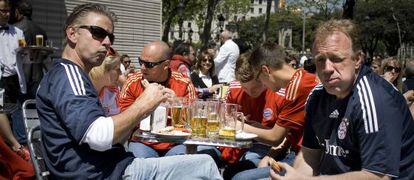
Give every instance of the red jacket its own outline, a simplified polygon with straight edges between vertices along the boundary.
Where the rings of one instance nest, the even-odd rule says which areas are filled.
[[[171,70],[179,72],[182,74],[187,75],[185,76],[190,77],[191,72],[190,71],[191,67],[191,63],[189,59],[181,55],[174,55],[171,60],[170,65]]]

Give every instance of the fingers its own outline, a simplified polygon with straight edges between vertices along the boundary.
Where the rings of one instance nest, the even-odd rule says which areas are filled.
[[[149,83],[146,79],[143,79],[141,82],[142,86],[143,84],[144,90],[147,86],[148,88]]]
[[[272,169],[270,169],[270,179],[274,180],[275,178],[277,180],[283,178]]]

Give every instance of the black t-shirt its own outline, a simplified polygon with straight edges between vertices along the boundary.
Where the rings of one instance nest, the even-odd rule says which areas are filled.
[[[44,77],[41,82],[37,95],[37,107],[41,124],[43,154],[47,167],[51,174],[52,179],[120,179],[126,168],[134,159],[133,154],[126,152],[123,146],[119,144],[115,145],[109,150],[102,152],[96,151],[90,148],[88,144],[84,143],[80,143],[90,125],[99,117],[104,117],[105,113],[99,101],[97,93],[92,84],[87,74],[76,65],[69,61],[64,59],[56,62],[53,67]]]
[[[349,96],[341,100],[336,99],[336,97],[327,93],[321,84],[316,86],[310,96],[306,105],[306,121],[303,140],[303,146],[312,149],[321,149],[324,151],[320,166],[320,174],[329,175],[338,174],[353,171],[358,171],[363,169],[371,172],[383,174],[391,177],[405,179],[414,179],[414,122],[404,99],[402,95],[389,83],[379,76],[372,72],[370,68],[362,66],[356,82]]]

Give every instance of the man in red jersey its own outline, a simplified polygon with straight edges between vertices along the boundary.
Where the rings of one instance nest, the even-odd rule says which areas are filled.
[[[172,54],[169,46],[165,43],[161,41],[154,41],[144,46],[141,54],[138,59],[141,66],[141,70],[129,76],[123,87],[118,102],[122,112],[127,109],[144,90],[144,87],[141,82],[144,78],[150,82],[155,82],[173,90],[178,97],[185,97],[189,99],[196,99],[196,92],[194,87],[189,78],[185,77],[180,73],[171,70],[169,66],[171,55]],[[135,157],[140,157],[144,158],[153,157],[158,157],[162,155],[173,155],[184,154],[185,150],[184,146],[175,146],[175,144],[169,143],[147,143],[141,142],[133,137],[131,137],[129,145],[129,150],[134,153]]]
[[[277,112],[273,114],[275,119],[274,125],[270,128],[258,127],[246,124],[244,127],[244,131],[256,134],[258,135],[257,141],[275,147],[281,146],[284,149],[288,148],[293,154],[299,151],[304,127],[304,106],[307,98],[312,89],[319,83],[316,76],[301,69],[295,70],[284,61],[286,57],[283,48],[273,43],[265,43],[253,51],[248,59],[248,64],[254,73],[254,77],[262,83],[268,88],[275,92],[282,93],[284,88],[284,97],[278,105]],[[263,161],[267,161],[270,156],[280,156],[282,151],[281,148],[271,149],[266,154],[262,153],[264,148],[253,148],[246,152],[241,161],[249,161],[257,166],[263,166]],[[241,177],[264,178],[269,176],[269,166],[261,168],[246,171],[236,174],[235,179]],[[293,157],[289,156],[285,157],[288,163],[293,161]],[[286,138],[288,145],[283,143]],[[261,164],[259,160],[264,157]],[[244,168],[235,168],[239,170]]]
[[[275,123],[275,117],[277,117],[277,112],[284,97],[283,91],[276,93],[271,90],[266,88],[261,82],[256,79],[248,62],[248,54],[243,54],[236,63],[236,67],[235,76],[237,81],[231,82],[225,98],[226,103],[233,103],[241,106],[241,111],[249,119],[245,123],[266,128],[272,128]],[[222,156],[223,160],[230,164],[235,164],[245,151],[234,148],[221,148]]]

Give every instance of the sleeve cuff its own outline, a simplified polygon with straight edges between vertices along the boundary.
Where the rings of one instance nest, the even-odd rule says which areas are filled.
[[[94,121],[89,127],[85,133],[84,137],[81,141],[81,143],[87,143],[90,147],[92,149],[98,151],[105,151],[111,148],[112,148],[113,136],[114,130],[114,126],[113,121],[111,117],[100,117]]]

